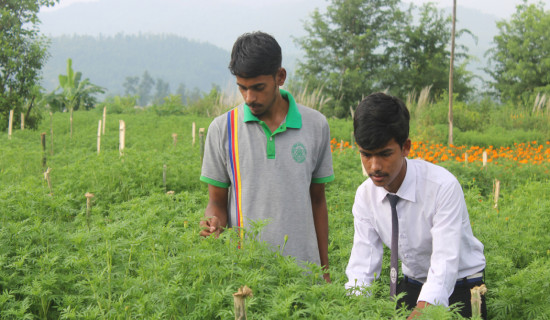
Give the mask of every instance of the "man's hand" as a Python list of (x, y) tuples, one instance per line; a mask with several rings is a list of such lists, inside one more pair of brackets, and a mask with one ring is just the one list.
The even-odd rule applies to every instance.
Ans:
[(416, 318), (416, 317), (421, 315), (421, 310), (430, 305), (430, 304), (424, 301), (419, 301), (416, 307), (407, 319), (407, 320), (411, 320)]
[(216, 238), (219, 237), (220, 232), (223, 231), (223, 227), (221, 225), (220, 220), (215, 216), (213, 216), (205, 220), (200, 221), (200, 226), (204, 229), (200, 231), (200, 236), (207, 237), (213, 234), (214, 234)]
[(331, 283), (330, 275), (327, 271), (327, 273), (324, 273), (323, 276), (324, 280), (328, 283)]

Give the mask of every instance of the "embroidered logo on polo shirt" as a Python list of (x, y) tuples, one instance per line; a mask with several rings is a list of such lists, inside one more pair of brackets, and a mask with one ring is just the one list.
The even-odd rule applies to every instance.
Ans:
[(298, 163), (301, 163), (305, 161), (307, 153), (307, 151), (305, 147), (302, 143), (299, 142), (294, 144), (291, 151), (293, 159)]

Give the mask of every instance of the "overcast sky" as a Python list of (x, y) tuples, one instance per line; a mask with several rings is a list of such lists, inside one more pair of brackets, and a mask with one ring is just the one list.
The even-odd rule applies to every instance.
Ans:
[[(477, 9), (485, 13), (495, 15), (501, 18), (509, 18), (515, 10), (516, 6), (522, 2), (522, 0), (457, 0), (457, 5), (474, 9)], [(213, 3), (219, 2), (232, 3), (240, 5), (249, 5), (253, 7), (261, 6), (263, 1), (255, 0), (207, 0)], [(418, 5), (427, 2), (434, 2), (440, 7), (451, 7), (453, 2), (452, 0), (402, 0), (405, 2), (412, 2)], [(62, 0), (55, 7), (44, 9), (44, 11), (55, 10), (65, 7), (77, 2), (96, 2), (100, 0)], [(291, 4), (297, 1), (303, 2), (308, 0), (275, 0), (281, 4)], [(550, 0), (542, 0), (546, 9), (550, 9)], [(173, 2), (179, 0), (154, 0), (160, 4), (163, 2)], [(529, 3), (534, 3), (539, 1), (533, 0), (529, 0)]]

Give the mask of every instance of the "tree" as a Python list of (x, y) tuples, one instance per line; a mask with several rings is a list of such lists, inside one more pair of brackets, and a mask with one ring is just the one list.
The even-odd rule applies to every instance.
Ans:
[[(449, 65), (451, 57), (451, 53), (448, 49), (452, 41), (452, 16), (445, 15), (443, 10), (437, 9), (433, 3), (428, 3), (417, 8), (410, 6), (405, 15), (405, 21), (412, 21), (392, 34), (392, 46), (386, 49), (386, 53), (391, 57), (392, 66), (383, 73), (382, 80), (385, 88), (389, 88), (393, 94), (403, 97), (411, 93), (419, 93), (423, 88), (431, 86), (431, 97), (438, 97), (444, 94), (449, 87)], [(458, 46), (454, 57), (459, 60), (460, 64), (454, 68), (454, 91), (458, 93), (460, 98), (466, 98), (472, 90), (470, 83), (473, 77), (472, 73), (466, 70), (467, 58), (467, 49), (463, 46)], [(467, 29), (461, 29), (456, 31), (456, 36), (459, 37), (464, 34), (472, 34)], [(418, 20), (416, 24), (411, 22)]]
[(305, 60), (298, 63), (297, 75), (310, 87), (323, 88), (323, 92), (333, 98), (327, 107), (333, 109), (328, 113), (340, 117), (345, 116), (351, 106), (355, 106), (363, 96), (381, 88), (382, 84), (380, 80), (384, 74), (383, 66), (388, 65), (389, 59), (384, 50), (389, 44), (391, 32), (400, 28), (403, 23), (403, 12), (398, 8), (399, 0), (334, 0), (328, 6), (324, 15), (315, 9), (304, 28), (309, 35), (296, 40), (305, 52)]
[(139, 102), (140, 106), (146, 106), (149, 102), (151, 98), (151, 91), (155, 83), (154, 79), (152, 78), (148, 72), (149, 71), (144, 71), (140, 82), (138, 88)]
[[(11, 109), (17, 117), (23, 112), (30, 116), (30, 109), (37, 103), (36, 95), (40, 90), (32, 89), (37, 86), (40, 76), (40, 71), (46, 59), (46, 50), (47, 42), (45, 38), (39, 35), (38, 25), (39, 21), (37, 15), (41, 6), (52, 6), (59, 0), (3, 0), (0, 10), (0, 129), (7, 128), (8, 116)], [(39, 121), (29, 121), (28, 123), (37, 125)]]
[(170, 86), (168, 82), (166, 82), (160, 78), (158, 78), (156, 82), (156, 89), (155, 94), (153, 98), (153, 103), (156, 104), (163, 104), (164, 102), (164, 98), (170, 95)]
[[(450, 53), (448, 49), (451, 37), (450, 23), (452, 19), (432, 4), (427, 4), (417, 8), (412, 4), (406, 11), (400, 10), (400, 0), (333, 0), (324, 15), (315, 10), (305, 28), (309, 35), (296, 41), (305, 51), (305, 60), (299, 63), (298, 75), (301, 81), (311, 87), (321, 88), (331, 99), (327, 107), (333, 109), (328, 113), (339, 117), (347, 115), (349, 108), (354, 107), (364, 96), (376, 91), (388, 89), (395, 95), (403, 97), (412, 92), (420, 92), (424, 87), (432, 86), (432, 95), (438, 96), (447, 90)], [(463, 61), (455, 70), (455, 90), (464, 97), (472, 90), (469, 84), (473, 75), (465, 69), (467, 61)], [(467, 58), (466, 53), (458, 52), (456, 58)], [(470, 32), (467, 30), (459, 30), (457, 35)], [(465, 52), (465, 47), (458, 47)]]
[(137, 76), (127, 76), (123, 85), (125, 89), (125, 95), (128, 96), (132, 96), (136, 95), (138, 91), (139, 77)]
[(499, 32), (494, 38), (495, 46), (487, 52), (490, 58), (490, 67), (486, 70), (494, 80), (490, 85), (497, 90), (502, 100), (510, 100), (515, 103), (521, 102), (525, 105), (529, 104), (539, 92), (550, 93), (550, 12), (545, 10), (541, 3), (528, 5), (526, 0), (522, 4), (518, 5), (510, 20), (504, 20), (497, 22)]
[(179, 95), (181, 100), (181, 102), (184, 106), (187, 102), (187, 92), (186, 87), (184, 83), (180, 83), (178, 86), (178, 88), (176, 90), (176, 95)]
[[(73, 126), (73, 111), (82, 107), (88, 110), (89, 109), (93, 108), (97, 100), (94, 94), (101, 93), (105, 93), (104, 89), (91, 83), (89, 79), (81, 80), (82, 76), (82, 72), (75, 72), (72, 67), (72, 58), (67, 60), (67, 75), (59, 75), (59, 87), (51, 93), (46, 99), (50, 105), (50, 108), (54, 111), (60, 111), (69, 110), (70, 114), (70, 132), (72, 138)], [(55, 93), (59, 89), (63, 90), (59, 93)]]

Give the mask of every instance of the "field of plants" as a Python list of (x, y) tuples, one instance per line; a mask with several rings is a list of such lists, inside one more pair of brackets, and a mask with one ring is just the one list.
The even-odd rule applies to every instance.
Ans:
[[(199, 225), (207, 200), (207, 186), (199, 181), (201, 157), (199, 135), (193, 145), (192, 126), (207, 128), (212, 118), (193, 116), (161, 116), (153, 112), (107, 114), (105, 134), (101, 136), (101, 152), (97, 152), (97, 132), (102, 110), (76, 111), (71, 138), (68, 113), (57, 113), (44, 119), (38, 131), (15, 130), (10, 140), (5, 132), (0, 139), (0, 319), (234, 319), (233, 294), (243, 285), (250, 287), (254, 295), (247, 300), (248, 319), (406, 319), (407, 313), (395, 309), (395, 303), (389, 300), (388, 276), (375, 283), (370, 297), (348, 295), (344, 288), (345, 272), (353, 240), (353, 220), (351, 209), (356, 188), (364, 180), (357, 151), (350, 139), (353, 124), (348, 120), (330, 120), (336, 180), (327, 186), (330, 227), (329, 258), (332, 284), (324, 283), (318, 266), (307, 266), (307, 272), (290, 258), (272, 251), (255, 239), (263, 222), (247, 232), (248, 237), (239, 249), (235, 232), (224, 232), (219, 239), (198, 237)], [(489, 319), (550, 319), (550, 142), (546, 140), (526, 140), (506, 145), (498, 134), (484, 145), (465, 145), (447, 146), (423, 138), (433, 133), (418, 125), (413, 127), (413, 157), (420, 157), (444, 166), (458, 177), (464, 189), (474, 233), (484, 243), (487, 262), (486, 277)], [(423, 316), (427, 319), (461, 319), (457, 314), (442, 307), (432, 307)], [(123, 156), (119, 152), (119, 119), (126, 122), (126, 140)], [(494, 180), (500, 181), (500, 194), (495, 207)], [(389, 274), (389, 256), (384, 261), (382, 274)], [(482, 164), (483, 150), (488, 154), (487, 167)], [(46, 133), (44, 152), (40, 137), (42, 132)], [(463, 135), (474, 142), (476, 137)], [(48, 182), (44, 173), (49, 167)]]

